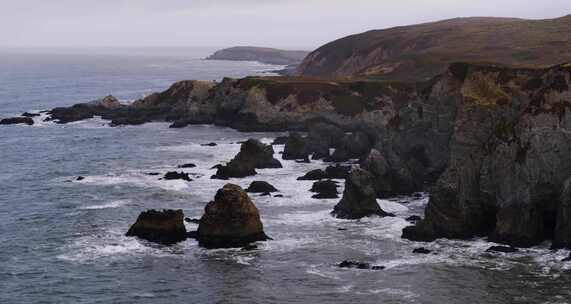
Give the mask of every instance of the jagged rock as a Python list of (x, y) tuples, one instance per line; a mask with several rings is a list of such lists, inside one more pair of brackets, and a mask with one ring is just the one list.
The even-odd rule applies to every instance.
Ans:
[(345, 182), (345, 188), (342, 199), (334, 208), (332, 214), (338, 218), (351, 219), (358, 219), (363, 217), (375, 215), (382, 216), (391, 216), (393, 215), (382, 210), (376, 200), (376, 195), (371, 174), (366, 171), (359, 168), (356, 168), (351, 171), (350, 175)]
[(326, 180), (322, 181), (318, 181), (314, 183), (310, 191), (318, 194), (312, 196), (312, 198), (319, 199), (327, 199), (338, 198), (338, 196), (337, 187), (338, 187), (336, 182), (331, 180)]
[(337, 267), (344, 268), (351, 268), (367, 270), (369, 269), (372, 270), (382, 270), (386, 268), (383, 266), (372, 266), (368, 263), (361, 262), (348, 260), (346, 260), (337, 265), (339, 266)]
[(266, 193), (277, 192), (278, 190), (273, 186), (267, 182), (263, 181), (255, 181), (250, 184), (250, 185), (246, 190), (246, 192), (251, 193)]
[(41, 115), (38, 113), (33, 113), (25, 112), (20, 116), (25, 117), (37, 117)]
[(161, 211), (149, 210), (140, 214), (134, 224), (130, 228), (126, 234), (126, 236), (134, 236), (154, 242), (166, 244), (171, 244), (187, 239), (187, 233), (183, 222), (184, 216), (182, 210), (165, 210)]
[(298, 133), (291, 133), (289, 136), (284, 148), (284, 152), (281, 157), (285, 160), (308, 159), (310, 154), (309, 148), (304, 138)]
[(13, 117), (11, 118), (7, 118), (0, 120), (0, 125), (23, 124), (32, 125), (34, 124), (34, 123), (33, 119), (29, 117)]
[(326, 123), (317, 123), (309, 126), (308, 131), (308, 135), (305, 140), (307, 144), (309, 153), (312, 153), (312, 159), (326, 159), (330, 157), (330, 148), (338, 147), (341, 143), (342, 139), (345, 135), (342, 129), (334, 125)]
[(296, 179), (299, 180), (318, 180), (322, 179), (327, 178), (327, 177), (326, 173), (322, 170), (321, 169), (317, 169), (315, 170), (310, 171), (303, 176), (302, 176)]
[(177, 172), (171, 171), (173, 172), (168, 172), (164, 175), (163, 179), (168, 180), (179, 180), (192, 181), (188, 173), (181, 172)]
[(205, 213), (200, 220), (198, 231), (198, 237), (199, 245), (208, 248), (216, 248), (243, 247), (253, 242), (267, 240), (269, 239), (263, 230), (263, 225), (260, 219), (259, 211), (243, 189), (236, 185), (231, 184), (227, 184), (216, 193), (214, 201), (208, 203), (205, 209)]
[(333, 165), (335, 166), (328, 166), (325, 170), (326, 178), (335, 179), (346, 179), (349, 175), (350, 169), (351, 171), (351, 166)]
[(456, 66), (439, 81), (457, 92), (455, 97), (448, 100), (458, 107), (453, 122), (453, 132), (449, 141), (450, 152), (448, 166), (432, 189), (424, 219), (415, 226), (404, 228), (403, 238), (431, 240), (442, 237), (463, 239), (478, 236), (487, 236), (492, 241), (518, 247), (533, 246), (553, 237), (555, 247), (570, 245), (569, 234), (565, 236), (566, 227), (569, 220), (564, 201), (560, 198), (565, 188), (565, 182), (571, 174), (571, 103), (564, 96), (569, 93), (569, 69), (560, 67), (538, 70), (506, 69), (462, 64)]
[(487, 252), (492, 252), (509, 253), (514, 253), (519, 251), (518, 249), (514, 247), (502, 246), (492, 246), (485, 251)]
[(405, 219), (407, 221), (413, 223), (415, 223), (423, 219), (419, 216), (415, 215), (412, 216), (410, 216)]
[[(67, 123), (92, 118), (95, 116), (105, 116), (124, 107), (114, 96), (106, 96), (104, 98), (87, 103), (77, 104), (67, 108), (55, 108), (48, 112), (50, 116), (45, 120), (53, 120), (58, 123)], [(125, 117), (126, 121), (129, 118)]]
[(365, 156), (369, 152), (372, 147), (372, 144), (367, 135), (363, 132), (359, 131), (344, 136), (341, 141), (338, 147), (334, 152), (328, 161), (338, 162), (342, 162), (346, 161), (350, 159), (359, 159)]
[(86, 178), (82, 176), (78, 176), (76, 179), (76, 181), (81, 181), (85, 179)]
[(272, 143), (272, 145), (285, 145), (287, 142), (289, 137), (287, 136), (278, 136), (280, 137), (276, 137)]
[(413, 253), (418, 254), (429, 254), (433, 251), (427, 249), (423, 247), (419, 247), (421, 248), (415, 248), (413, 251)]
[(282, 168), (281, 164), (277, 159), (273, 158), (274, 151), (271, 145), (266, 145), (255, 139), (250, 139), (242, 144), (240, 151), (226, 166), (219, 167), (217, 173), (211, 178), (220, 179), (227, 179), (231, 177), (235, 177), (238, 178), (255, 175), (256, 173), (255, 169), (257, 168), (261, 169), (266, 168)]
[(188, 164), (183, 164), (178, 166), (178, 168), (195, 168), (196, 166), (195, 164), (191, 163), (186, 163)]
[(201, 219), (189, 218), (185, 218), (184, 221), (188, 223), (190, 223), (199, 224), (200, 220)]
[(416, 181), (414, 177), (406, 165), (400, 161), (395, 162), (402, 166), (399, 168), (393, 168), (388, 162), (381, 152), (375, 149), (371, 149), (367, 156), (361, 163), (362, 168), (372, 173), (378, 198), (385, 198), (400, 195), (408, 195), (422, 187), (423, 176), (420, 177), (420, 181)]

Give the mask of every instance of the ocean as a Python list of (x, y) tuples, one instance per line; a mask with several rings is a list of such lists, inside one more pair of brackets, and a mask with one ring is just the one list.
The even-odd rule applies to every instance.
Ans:
[[(383, 209), (396, 214), (395, 218), (367, 218), (355, 221), (335, 219), (329, 214), (339, 199), (319, 200), (311, 198), (311, 181), (296, 181), (307, 171), (328, 166), (320, 161), (304, 164), (282, 160), (283, 169), (263, 169), (254, 177), (224, 181), (210, 179), (213, 165), (230, 160), (240, 149), (239, 141), (254, 137), (268, 143), (283, 133), (241, 133), (228, 128), (201, 125), (169, 130), (167, 122), (113, 128), (98, 118), (64, 125), (41, 121), (45, 117), (37, 117), (33, 126), (0, 126), (0, 303), (430, 303), (571, 303), (571, 265), (560, 261), (570, 253), (565, 250), (551, 251), (548, 243), (511, 254), (485, 253), (492, 244), (483, 239), (465, 241), (441, 240), (430, 243), (416, 243), (400, 238), (402, 228), (409, 225), (405, 217), (422, 214), (429, 197), (400, 197), (379, 201)], [(219, 80), (225, 77), (265, 75), (279, 67), (250, 62), (212, 61), (201, 60), (215, 49), (32, 50), (0, 50), (0, 118), (93, 100), (111, 94), (125, 102), (168, 88), (174, 81), (186, 79)], [(235, 183), (245, 188), (254, 180), (268, 181), (281, 191), (283, 198), (250, 195), (260, 211), (266, 233), (275, 240), (258, 243), (258, 249), (250, 251), (235, 249), (205, 250), (191, 239), (170, 247), (123, 236), (139, 213), (148, 209), (182, 209), (187, 217), (201, 217), (205, 205), (226, 182)], [(376, 271), (338, 268), (337, 264), (347, 259), (385, 266), (384, 270)], [(161, 180), (150, 172), (164, 173), (172, 170), (190, 172), (193, 182)], [(412, 249), (424, 247), (434, 252), (427, 255), (412, 254)], [(183, 163), (195, 163), (197, 168), (177, 169)], [(217, 147), (200, 145), (216, 141)], [(196, 225), (187, 223), (189, 230), (196, 229)], [(284, 146), (275, 146), (277, 154)]]

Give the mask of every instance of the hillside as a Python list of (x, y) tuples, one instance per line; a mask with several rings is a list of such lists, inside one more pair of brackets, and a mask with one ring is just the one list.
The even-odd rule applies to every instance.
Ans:
[(205, 59), (210, 60), (222, 60), (245, 61), (257, 61), (262, 63), (280, 65), (288, 65), (299, 64), (309, 52), (307, 51), (283, 50), (271, 48), (253, 47), (234, 47), (220, 50)]
[(487, 63), (498, 63), (520, 67), (543, 67), (571, 61), (571, 15), (560, 18), (545, 20), (531, 20), (507, 18), (489, 18), (485, 17), (452, 19), (438, 22), (370, 31), (336, 40), (319, 48), (306, 57), (297, 70), (299, 75), (330, 77), (365, 76), (377, 77), (383, 79), (415, 81), (425, 80), (444, 71), (450, 63), (460, 61)]

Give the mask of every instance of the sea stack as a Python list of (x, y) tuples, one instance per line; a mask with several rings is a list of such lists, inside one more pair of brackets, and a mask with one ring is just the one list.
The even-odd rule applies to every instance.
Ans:
[(205, 212), (200, 221), (197, 234), (197, 238), (200, 246), (207, 248), (224, 248), (243, 247), (253, 242), (268, 240), (269, 238), (264, 232), (262, 223), (260, 217), (259, 211), (247, 194), (240, 186), (232, 184), (227, 184), (216, 193), (214, 201), (209, 202), (205, 208)]
[(161, 211), (153, 210), (148, 210), (139, 215), (135, 223), (130, 228), (126, 234), (126, 236), (135, 236), (153, 242), (164, 244), (173, 244), (185, 240), (187, 237), (187, 233), (184, 224), (184, 215), (182, 210), (165, 210)]

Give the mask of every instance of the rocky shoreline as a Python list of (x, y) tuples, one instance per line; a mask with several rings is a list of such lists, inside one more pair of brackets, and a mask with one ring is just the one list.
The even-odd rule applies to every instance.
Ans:
[[(341, 81), (280, 77), (252, 77), (241, 79), (225, 79), (221, 82), (187, 81), (177, 82), (167, 90), (126, 105), (109, 96), (99, 101), (50, 110), (50, 119), (57, 123), (66, 123), (99, 116), (110, 121), (113, 126), (141, 124), (152, 121), (170, 121), (173, 127), (183, 127), (190, 124), (212, 124), (231, 127), (243, 131), (308, 131), (308, 136), (292, 133), (286, 140), (283, 158), (304, 161), (320, 159), (336, 163), (353, 160), (359, 165), (348, 175), (344, 196), (334, 214), (346, 218), (356, 218), (373, 214), (384, 216), (389, 214), (374, 206), (374, 199), (429, 190), (430, 198), (424, 218), (403, 231), (403, 237), (417, 241), (430, 241), (440, 238), (468, 239), (477, 236), (486, 236), (493, 241), (519, 247), (533, 246), (545, 240), (553, 240), (553, 246), (571, 248), (570, 204), (571, 152), (571, 64), (560, 65), (544, 69), (512, 69), (488, 65), (455, 63), (444, 73), (424, 83), (402, 83), (349, 80)], [(256, 164), (247, 160), (247, 170), (255, 171)], [(267, 151), (268, 162), (275, 163)]]

